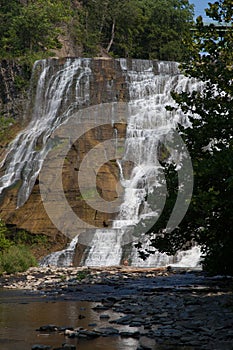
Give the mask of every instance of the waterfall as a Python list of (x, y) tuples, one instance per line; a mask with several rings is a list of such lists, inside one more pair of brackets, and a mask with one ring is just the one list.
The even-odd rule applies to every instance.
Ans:
[(49, 266), (47, 265), (55, 266), (59, 266), (57, 267), (64, 266), (72, 266), (75, 252), (75, 248), (78, 241), (78, 236), (76, 236), (70, 243), (67, 248), (61, 251), (58, 251), (50, 254), (45, 257), (40, 261), (40, 265), (43, 266)]
[[(19, 133), (15, 140), (11, 144), (8, 152), (5, 158), (0, 165), (5, 170), (5, 174), (0, 180), (0, 195), (6, 189), (20, 181), (20, 188), (18, 193), (17, 206), (22, 206), (27, 200), (35, 183), (37, 177), (41, 169), (44, 160), (49, 151), (50, 147), (49, 137), (54, 131), (58, 127), (71, 115), (74, 110), (88, 104), (89, 102), (89, 78), (91, 74), (91, 70), (89, 66), (90, 59), (67, 59), (64, 64), (59, 64), (59, 60), (42, 60), (38, 61), (34, 64), (33, 73), (35, 77), (39, 74), (32, 112), (31, 121), (26, 129)], [(30, 109), (25, 114), (30, 114)]]
[[(157, 252), (144, 261), (138, 258), (137, 252), (129, 238), (140, 235), (140, 229), (149, 222), (156, 220), (160, 215), (166, 198), (160, 197), (160, 203), (152, 203), (149, 199), (159, 194), (164, 185), (163, 170), (158, 158), (158, 149), (160, 144), (175, 126), (177, 122), (188, 123), (188, 119), (179, 112), (171, 112), (166, 110), (165, 106), (175, 104), (169, 93), (173, 90), (178, 91), (189, 91), (196, 87), (196, 82), (180, 74), (177, 62), (158, 62), (146, 60), (133, 60), (119, 59), (118, 62), (129, 93), (128, 107), (130, 112), (128, 118), (124, 153), (121, 159), (117, 160), (121, 184), (124, 189), (124, 197), (119, 209), (119, 213), (110, 228), (96, 229), (87, 254), (82, 263), (88, 266), (103, 266), (120, 264), (123, 258), (127, 258), (133, 266), (161, 266), (170, 264), (194, 266), (198, 263), (200, 252), (198, 248), (194, 248), (186, 252), (179, 252), (175, 258)], [(10, 187), (19, 184), (17, 207), (22, 206), (28, 199), (46, 157), (52, 146), (50, 140), (51, 134), (76, 111), (91, 104), (90, 89), (90, 80), (92, 76), (92, 59), (85, 59), (72, 58), (66, 59), (62, 63), (56, 59), (42, 60), (35, 63), (33, 72), (34, 78), (38, 78), (33, 107), (29, 104), (27, 115), (31, 112), (31, 120), (27, 128), (21, 132), (11, 144), (8, 153), (0, 165), (4, 170), (4, 174), (0, 180), (0, 195)], [(66, 249), (52, 254), (42, 260), (41, 264), (48, 265), (70, 266), (78, 239), (77, 235)], [(130, 161), (134, 165), (130, 175), (125, 173), (125, 164)], [(117, 130), (115, 130), (115, 144), (117, 149), (118, 139)], [(145, 235), (145, 248), (149, 244)], [(178, 156), (171, 154), (171, 159)], [(108, 90), (113, 87), (108, 84)]]
[[(132, 266), (164, 266), (170, 264), (177, 266), (197, 266), (200, 256), (199, 248), (181, 252), (175, 257), (168, 256), (155, 250), (155, 254), (151, 255), (144, 261), (138, 257), (138, 251), (131, 242), (131, 249), (126, 255), (124, 251), (124, 234), (129, 231), (133, 232), (138, 225), (145, 220), (158, 217), (160, 208), (152, 208), (147, 199), (149, 195), (155, 195), (156, 188), (162, 186), (159, 180), (161, 168), (158, 158), (158, 148), (165, 135), (182, 119), (184, 125), (185, 119), (182, 114), (173, 114), (165, 109), (165, 105), (173, 105), (174, 102), (170, 95), (171, 90), (182, 91), (193, 88), (193, 82), (179, 73), (178, 64), (174, 62), (160, 62), (154, 63), (150, 61), (133, 61), (131, 67), (127, 67), (127, 60), (122, 59), (120, 62), (128, 84), (130, 99), (130, 114), (128, 122), (124, 157), (118, 163), (121, 179), (121, 183), (125, 190), (124, 199), (118, 216), (113, 222), (112, 229), (96, 230), (88, 256), (85, 261), (86, 266), (97, 266), (116, 265), (120, 263), (124, 255)], [(135, 165), (129, 178), (124, 178), (124, 162), (128, 160), (133, 161)], [(149, 247), (149, 241), (144, 234), (144, 248)]]

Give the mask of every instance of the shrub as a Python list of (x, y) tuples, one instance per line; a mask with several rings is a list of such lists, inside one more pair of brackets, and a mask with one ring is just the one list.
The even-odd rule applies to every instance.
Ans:
[(6, 272), (9, 273), (13, 273), (26, 271), (29, 267), (37, 265), (37, 261), (28, 248), (24, 246), (19, 245), (17, 246), (11, 246), (6, 250), (1, 252), (0, 255), (0, 273)]
[(8, 234), (8, 230), (6, 226), (2, 221), (0, 218), (0, 252), (1, 252), (7, 249), (11, 246), (11, 244), (10, 240), (7, 239), (6, 236)]
[(11, 246), (11, 242), (5, 237), (4, 232), (3, 234), (0, 230), (0, 252), (4, 251), (10, 247)]
[(79, 281), (81, 281), (90, 275), (90, 271), (85, 270), (83, 271), (78, 271), (77, 276), (76, 274), (76, 279)]

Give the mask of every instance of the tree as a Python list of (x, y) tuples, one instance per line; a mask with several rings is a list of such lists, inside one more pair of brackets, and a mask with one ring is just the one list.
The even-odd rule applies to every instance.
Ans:
[(191, 92), (173, 93), (174, 98), (180, 107), (189, 117), (193, 127), (186, 128), (179, 126), (180, 133), (185, 141), (192, 159), (195, 178), (195, 183), (193, 195), (189, 210), (183, 221), (176, 230), (169, 234), (159, 235), (152, 243), (155, 247), (171, 253), (180, 248), (185, 242), (194, 240), (201, 245), (204, 256), (203, 265), (205, 269), (214, 273), (233, 274), (233, 214), (232, 209), (233, 187), (233, 55), (232, 51), (233, 43), (233, 34), (232, 23), (233, 9), (231, 0), (220, 0), (210, 5), (206, 12), (208, 16), (218, 23), (204, 25), (201, 17), (198, 18), (194, 29), (193, 40), (186, 63), (182, 64), (182, 69), (187, 76), (196, 78), (204, 83), (201, 90)]
[(113, 0), (91, 0), (89, 1), (82, 1), (83, 7), (86, 12), (84, 19), (85, 36), (84, 40), (86, 52), (93, 52), (93, 49), (98, 49), (98, 45), (102, 47), (116, 57), (125, 57), (167, 59), (179, 60), (184, 56), (185, 48), (181, 39), (188, 42), (190, 38), (190, 28), (193, 18), (193, 8), (187, 0), (121, 0), (117, 1)]
[(141, 25), (140, 20), (141, 16), (139, 4), (139, 0), (121, 0), (117, 1), (111, 0), (93, 0), (89, 1), (82, 1), (84, 11), (86, 15), (83, 17), (84, 21), (83, 25), (85, 29), (84, 34), (84, 50), (87, 53), (96, 54), (101, 47), (108, 53), (110, 52), (116, 56), (128, 56), (131, 54), (130, 50), (132, 46), (132, 43), (135, 39), (135, 35), (141, 30)]
[(93, 56), (103, 51), (115, 57), (128, 57), (173, 60), (181, 60), (187, 48), (182, 43), (183, 41), (190, 42), (190, 28), (193, 17), (193, 8), (187, 0), (85, 0), (81, 1), (73, 0), (11, 0), (13, 1), (0, 0), (0, 53), (1, 57), (19, 57), (37, 54), (37, 58), (45, 57), (51, 55), (51, 49), (60, 47), (59, 35), (63, 29), (78, 47), (83, 47), (84, 56)]
[(5, 4), (0, 9), (0, 15), (2, 18), (7, 20), (8, 24), (0, 38), (2, 50), (2, 56), (7, 53), (10, 56), (20, 56), (40, 52), (49, 52), (49, 50), (61, 46), (58, 40), (58, 36), (60, 32), (59, 26), (66, 18), (68, 8), (59, 0), (56, 1), (52, 0), (40, 0), (34, 1), (30, 0), (26, 2), (13, 1), (13, 6), (12, 8), (6, 5), (4, 1), (0, 0)]
[(19, 14), (20, 4), (17, 0), (13, 0), (10, 2), (7, 0), (0, 0), (0, 43), (1, 51), (4, 47), (4, 42), (6, 39), (8, 35), (8, 31), (14, 17), (18, 12)]
[(190, 5), (188, 1), (184, 0), (160, 0), (156, 1), (150, 0), (140, 2), (143, 9), (144, 16), (146, 19), (143, 34), (139, 39), (142, 43), (145, 58), (165, 60), (174, 60), (179, 61), (183, 60), (187, 43), (189, 43), (191, 38), (190, 31), (193, 21), (193, 5)]

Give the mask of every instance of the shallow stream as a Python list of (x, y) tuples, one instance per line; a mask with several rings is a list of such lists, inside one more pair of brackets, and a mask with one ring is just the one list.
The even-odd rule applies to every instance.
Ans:
[[(86, 329), (93, 329), (93, 326), (87, 326), (90, 324), (96, 324), (100, 327), (109, 327), (108, 320), (100, 319), (100, 312), (96, 312), (92, 308), (100, 303), (80, 301), (39, 301), (36, 299), (25, 297), (23, 292), (7, 291), (2, 290), (0, 293), (0, 350), (30, 350), (33, 344), (40, 344), (49, 345), (53, 347), (60, 347), (65, 343), (76, 345), (78, 350), (92, 350), (97, 349), (101, 350), (105, 349), (112, 350), (122, 350), (126, 349), (133, 350), (137, 348), (138, 340), (131, 338), (122, 338), (118, 336), (114, 337), (101, 337), (91, 340), (69, 339), (62, 334), (54, 333), (42, 333), (35, 330), (43, 325), (52, 324), (59, 326), (82, 327)], [(109, 310), (107, 312), (111, 319), (118, 318), (121, 314)], [(132, 327), (124, 326), (120, 328), (132, 331)], [(85, 318), (79, 319), (79, 315), (85, 315)]]
[[(64, 343), (74, 345), (77, 350), (137, 350), (142, 349), (165, 350), (194, 350), (198, 349), (209, 350), (232, 350), (233, 333), (232, 329), (233, 319), (233, 278), (217, 276), (210, 278), (205, 276), (201, 273), (185, 273), (162, 276), (130, 276), (126, 274), (104, 275), (99, 282), (79, 284), (70, 280), (70, 284), (52, 282), (50, 287), (46, 284), (37, 291), (33, 292), (29, 291), (0, 289), (0, 350), (31, 350), (33, 345), (38, 344), (51, 346), (51, 350), (60, 349)], [(69, 338), (64, 335), (64, 331), (56, 332), (40, 332), (35, 330), (46, 325), (53, 325), (66, 328), (71, 327), (75, 328), (82, 327), (86, 330), (94, 330), (101, 331), (102, 335), (94, 339), (84, 339), (80, 337), (87, 336), (88, 332), (84, 331), (79, 334), (79, 338)], [(109, 329), (117, 334), (108, 336)]]

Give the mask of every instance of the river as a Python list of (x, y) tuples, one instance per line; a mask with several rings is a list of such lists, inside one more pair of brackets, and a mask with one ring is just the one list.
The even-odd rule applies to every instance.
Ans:
[[(161, 273), (147, 270), (148, 272), (137, 273), (105, 271), (90, 276), (82, 283), (73, 278), (65, 282), (55, 282), (51, 276), (45, 275), (44, 281), (36, 291), (13, 289), (15, 290), (0, 289), (0, 350), (31, 350), (33, 345), (38, 344), (49, 346), (54, 350), (61, 350), (64, 343), (74, 346), (76, 350), (140, 350), (144, 349), (157, 350), (193, 350), (197, 349), (208, 350), (232, 350), (233, 334), (232, 326), (233, 322), (233, 279), (229, 277), (207, 277), (200, 271), (195, 272), (175, 271), (169, 275), (165, 272)], [(68, 338), (63, 330), (71, 327), (76, 328), (83, 327), (84, 331), (74, 333), (75, 338)], [(54, 325), (60, 329), (57, 331), (37, 331), (40, 326)], [(8, 278), (2, 280), (2, 286), (6, 284), (6, 279), (11, 286), (14, 281)], [(20, 275), (17, 284), (22, 286), (21, 282), (26, 279), (24, 275)], [(92, 339), (93, 333), (96, 338)]]
[[(100, 318), (100, 313), (92, 310), (98, 303), (81, 301), (43, 301), (32, 296), (26, 296), (23, 292), (17, 291), (10, 291), (0, 290), (0, 350), (30, 350), (33, 344), (44, 344), (53, 347), (61, 347), (63, 343), (76, 345), (78, 350), (93, 350), (95, 349), (122, 350), (126, 349), (133, 350), (137, 348), (138, 341), (132, 338), (110, 337), (102, 337), (92, 340), (68, 339), (62, 332), (42, 333), (35, 330), (44, 325), (53, 324), (62, 327), (82, 327), (86, 329), (94, 328), (88, 324), (98, 324), (99, 327), (105, 327), (109, 326), (108, 321)], [(107, 312), (110, 318), (116, 318), (123, 314), (111, 312)], [(132, 332), (132, 327), (124, 326), (120, 326), (126, 331), (129, 327)], [(85, 315), (85, 318), (79, 319), (79, 315)]]

